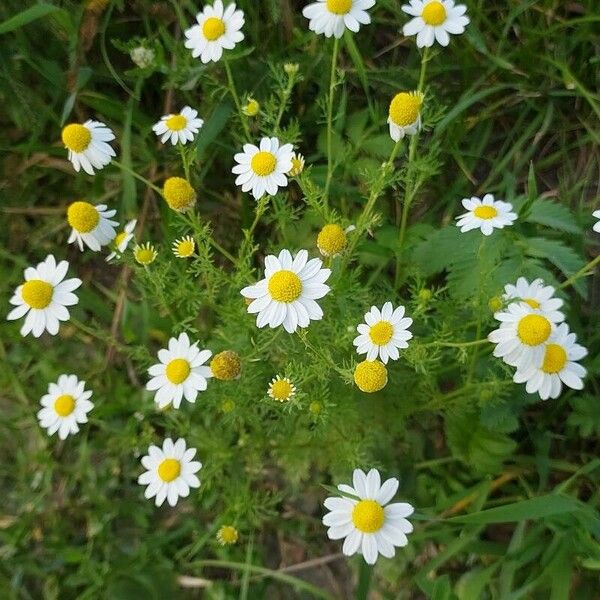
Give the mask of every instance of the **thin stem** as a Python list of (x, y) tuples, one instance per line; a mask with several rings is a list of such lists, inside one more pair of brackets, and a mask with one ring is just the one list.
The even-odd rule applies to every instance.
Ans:
[(288, 76), (288, 81), (286, 86), (283, 92), (281, 100), (280, 105), (274, 126), (273, 130), (275, 135), (278, 132), (280, 125), (287, 103), (289, 97), (291, 93), (294, 83), (295, 78), (295, 74), (293, 73)]
[(600, 262), (600, 254), (589, 262), (576, 273), (559, 285), (559, 289), (563, 289), (569, 286), (574, 284), (579, 278), (593, 274), (593, 270), (596, 265)]
[(188, 161), (185, 152), (184, 146), (180, 143), (177, 143), (178, 149), (182, 162), (182, 164), (185, 175), (186, 180), (190, 182), (190, 170)]
[(238, 95), (236, 89), (235, 84), (230, 67), (229, 63), (225, 58), (223, 62), (224, 62), (225, 70), (227, 75), (229, 90), (234, 100), (237, 110), (239, 118), (241, 122), (247, 139), (249, 140), (251, 139), (251, 135), (248, 124), (242, 111), (241, 103)]
[(469, 347), (474, 346), (478, 346), (489, 342), (487, 338), (483, 338), (472, 341), (466, 342), (452, 342), (434, 341), (424, 345), (427, 346), (437, 346), (457, 348)]
[(157, 193), (162, 196), (162, 190), (157, 186), (153, 183), (144, 177), (128, 167), (124, 165), (118, 161), (113, 159), (110, 163), (116, 166), (120, 169), (127, 172), (135, 177), (144, 183), (151, 188)]
[[(179, 213), (179, 215), (183, 221), (188, 223), (197, 236), (201, 230), (201, 226), (198, 220), (198, 215), (193, 211), (189, 213)], [(237, 266), (238, 262), (235, 257), (215, 240), (211, 234), (207, 238), (210, 245), (235, 265)]]
[(334, 38), (332, 54), (329, 91), (327, 111), (327, 174), (324, 195), (324, 199), (326, 206), (328, 203), (328, 198), (330, 185), (333, 173), (333, 155), (332, 151), (333, 133), (332, 123), (333, 111), (333, 105), (335, 82), (335, 76), (339, 47), (339, 38)]
[[(416, 153), (418, 138), (418, 132), (411, 139), (409, 149), (407, 164), (407, 181), (404, 200), (402, 210), (400, 228), (398, 242), (398, 253), (396, 258), (395, 285), (398, 286), (400, 281), (400, 274), (407, 226), (410, 209), (415, 194), (414, 183), (411, 172), (411, 166), (414, 160)], [(422, 93), (424, 87), (429, 48), (425, 48), (422, 56), (419, 80), (417, 91)]]

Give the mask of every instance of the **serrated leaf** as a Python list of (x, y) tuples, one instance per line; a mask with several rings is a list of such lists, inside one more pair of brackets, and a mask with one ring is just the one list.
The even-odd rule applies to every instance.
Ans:
[(567, 422), (569, 426), (577, 428), (581, 436), (585, 438), (600, 436), (600, 401), (590, 396), (572, 398), (570, 401), (573, 411), (568, 417)]
[(564, 205), (548, 200), (538, 198), (532, 204), (528, 214), (524, 217), (524, 221), (540, 224), (551, 228), (557, 230), (575, 234), (581, 233), (581, 229), (577, 224), (573, 215), (569, 209)]

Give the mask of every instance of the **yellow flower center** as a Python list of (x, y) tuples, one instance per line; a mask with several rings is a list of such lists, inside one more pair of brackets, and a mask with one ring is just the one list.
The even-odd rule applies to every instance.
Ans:
[(326, 0), (327, 9), (331, 13), (338, 15), (344, 15), (348, 13), (352, 7), (352, 0)]
[(71, 152), (80, 153), (87, 149), (91, 141), (91, 133), (88, 128), (80, 124), (69, 124), (63, 128), (61, 136), (64, 144)]
[(379, 346), (387, 344), (391, 339), (393, 335), (394, 331), (392, 326), (390, 322), (383, 320), (378, 322), (370, 328), (369, 335), (371, 339), (374, 344)]
[(165, 182), (163, 188), (163, 195), (168, 205), (174, 210), (181, 212), (191, 208), (195, 202), (196, 198), (196, 193), (190, 184), (186, 179), (179, 177), (170, 177)]
[(473, 212), (475, 216), (481, 219), (487, 220), (496, 217), (498, 213), (496, 208), (492, 206), (486, 205), (482, 205), (476, 207)]
[(147, 265), (152, 263), (156, 257), (156, 252), (152, 246), (148, 245), (149, 246), (141, 246), (137, 247), (134, 251), (134, 256), (137, 262), (143, 265)]
[(191, 239), (184, 239), (177, 244), (177, 256), (186, 258), (190, 257), (193, 253), (195, 249), (195, 242)]
[(115, 236), (114, 243), (114, 245), (118, 248), (123, 242), (127, 236), (127, 232), (124, 231), (119, 233)]
[(166, 376), (169, 381), (174, 384), (180, 384), (187, 379), (190, 373), (190, 365), (188, 361), (181, 358), (170, 360), (166, 368)]
[(518, 336), (523, 343), (530, 346), (536, 346), (546, 341), (551, 333), (551, 325), (550, 321), (541, 315), (533, 314), (529, 314), (522, 318), (519, 322), (517, 330)]
[(257, 115), (260, 109), (260, 105), (257, 100), (251, 98), (243, 108), (243, 113), (247, 116), (253, 117)]
[(219, 530), (217, 534), (218, 539), (221, 544), (235, 544), (238, 539), (238, 532), (235, 527), (231, 526), (222, 526)]
[(549, 344), (546, 346), (542, 369), (546, 373), (551, 374), (560, 372), (564, 367), (567, 362), (568, 358), (567, 354), (563, 347), (557, 344)]
[(26, 281), (24, 284), (21, 293), (23, 299), (31, 308), (38, 309), (45, 309), (50, 303), (53, 296), (53, 286), (46, 282), (38, 279)]
[(67, 208), (67, 218), (69, 225), (79, 233), (87, 233), (95, 229), (100, 219), (100, 215), (93, 205), (84, 201), (75, 201)]
[(264, 151), (260, 151), (254, 155), (251, 160), (251, 168), (258, 176), (268, 176), (275, 170), (276, 164), (276, 157), (270, 152)]
[(317, 245), (322, 254), (326, 256), (332, 256), (338, 254), (345, 249), (347, 241), (345, 232), (340, 225), (334, 224), (329, 224), (324, 226), (317, 236)]
[(296, 273), (288, 270), (282, 270), (273, 274), (269, 280), (268, 285), (268, 289), (271, 296), (275, 301), (287, 303), (293, 302), (301, 295), (302, 289), (302, 282)]
[(400, 92), (391, 101), (389, 109), (389, 117), (395, 124), (401, 127), (406, 127), (413, 124), (418, 120), (419, 114), (423, 99), (423, 94), (412, 92)]
[(379, 361), (371, 361), (365, 360), (358, 364), (355, 369), (354, 376), (354, 380), (358, 388), (362, 391), (368, 393), (373, 393), (382, 389), (387, 383), (387, 368)]
[(442, 24), (446, 19), (446, 10), (442, 3), (435, 0), (425, 5), (421, 16), (427, 25), (433, 26), (437, 26)]
[(187, 124), (187, 119), (183, 115), (179, 114), (175, 114), (171, 116), (166, 120), (166, 126), (172, 131), (179, 131), (185, 128)]
[(214, 41), (223, 35), (225, 31), (225, 24), (223, 20), (217, 17), (211, 17), (206, 19), (203, 25), (203, 33), (205, 38), (210, 41)]
[(181, 472), (181, 466), (180, 462), (176, 459), (171, 458), (167, 458), (162, 461), (158, 467), (158, 474), (161, 479), (165, 482), (169, 483), (178, 478)]
[(296, 176), (302, 173), (304, 165), (302, 159), (294, 157), (293, 157), (291, 161), (292, 163), (292, 167), (288, 173), (291, 176)]
[(540, 307), (540, 303), (534, 299), (530, 298), (524, 298), (523, 301), (528, 304), (531, 308), (535, 309), (539, 309)]
[(362, 500), (355, 505), (352, 514), (352, 520), (355, 527), (363, 533), (373, 533), (379, 530), (383, 526), (385, 518), (383, 507), (377, 502), (373, 500)]
[(64, 394), (57, 397), (54, 403), (54, 409), (57, 414), (62, 417), (66, 417), (72, 413), (75, 407), (75, 400), (72, 395)]
[(236, 352), (230, 351), (224, 351), (214, 356), (214, 357), (210, 363), (210, 367), (215, 378), (222, 380), (233, 380), (240, 376), (241, 372), (241, 361), (239, 356)]
[(273, 398), (281, 402), (288, 400), (291, 396), (293, 391), (292, 384), (286, 379), (281, 379), (271, 383), (270, 389)]

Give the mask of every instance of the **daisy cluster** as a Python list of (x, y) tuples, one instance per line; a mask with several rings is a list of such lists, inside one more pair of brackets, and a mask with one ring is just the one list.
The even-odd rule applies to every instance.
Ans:
[[(513, 380), (544, 399), (558, 397), (563, 385), (581, 390), (585, 369), (577, 363), (586, 353), (564, 322), (561, 299), (554, 297), (555, 290), (538, 279), (530, 283), (521, 276), (515, 284), (505, 286), (504, 307), (494, 314), (501, 326), (488, 336), (496, 346), (494, 354), (516, 369)], [(329, 282), (332, 261), (349, 249), (348, 238), (356, 228), (328, 222), (319, 232), (315, 244), (323, 258), (311, 257), (305, 248), (293, 253), (288, 248), (264, 258), (264, 278), (241, 289), (249, 314), (255, 315), (257, 327), (282, 328), (291, 335), (325, 317), (319, 302), (332, 291)], [(339, 496), (326, 498), (323, 522), (331, 539), (343, 540), (343, 554), (361, 554), (367, 563), (374, 564), (379, 556), (394, 557), (396, 547), (405, 546), (413, 527), (407, 519), (415, 509), (408, 503), (392, 501), (400, 485), (395, 477), (382, 482), (379, 470), (353, 470), (352, 485), (338, 484)], [(147, 390), (153, 394), (157, 408), (179, 410), (183, 402), (194, 403), (212, 380), (231, 381), (242, 376), (242, 359), (233, 349), (214, 354), (182, 331), (157, 352), (157, 362), (148, 368)], [(56, 336), (61, 323), (70, 319), (69, 308), (79, 302), (75, 291), (83, 284), (79, 278), (67, 278), (69, 264), (50, 255), (36, 266), (25, 269), (23, 282), (13, 293), (8, 320), (24, 319), (20, 334), (40, 337), (44, 331)], [(352, 343), (363, 360), (354, 367), (354, 381), (361, 392), (376, 393), (388, 384), (387, 364), (397, 361), (413, 336), (410, 330), (413, 322), (402, 305), (388, 301), (368, 309)], [(232, 156), (235, 185), (258, 200), (275, 194), (303, 171), (306, 159), (290, 144), (266, 134)], [(158, 507), (165, 502), (172, 506), (200, 485), (197, 451), (182, 438), (166, 437), (160, 445), (150, 445), (140, 462), (144, 470), (137, 480)], [(67, 242), (97, 252), (110, 245), (107, 261), (120, 260), (134, 237), (137, 220), (132, 218), (119, 232), (114, 209), (79, 198), (68, 206), (66, 215), (71, 231)], [(196, 22), (184, 32), (186, 48), (204, 64), (226, 60), (225, 54), (243, 40), (244, 13), (234, 5), (215, 0), (196, 15)], [(92, 393), (76, 375), (62, 374), (42, 398), (38, 418), (42, 427), (63, 439), (79, 430), (93, 408)], [(462, 34), (469, 22), (465, 7), (450, 0), (412, 0), (401, 9), (412, 18), (403, 27), (404, 36), (416, 36), (417, 47), (448, 46), (451, 35)], [(116, 139), (112, 129), (97, 120), (65, 125), (61, 137), (74, 169), (91, 175), (110, 164), (116, 153), (110, 143)], [(318, 0), (303, 9), (310, 31), (338, 40), (346, 30), (355, 32), (372, 21), (369, 12), (376, 0)], [(517, 220), (511, 204), (487, 195), (462, 200), (466, 213), (456, 219), (461, 232), (479, 229), (485, 237)], [(161, 117), (152, 128), (160, 143), (178, 147), (185, 158), (185, 146), (200, 136), (204, 123), (197, 110), (187, 105)], [(422, 126), (423, 91), (399, 91), (390, 101), (387, 123), (393, 141), (416, 135)], [(188, 177), (184, 158), (186, 177), (172, 176), (166, 179), (160, 192), (168, 207), (179, 214), (193, 210), (198, 196)], [(297, 394), (297, 386), (290, 378), (277, 375), (268, 383), (265, 395), (276, 402), (288, 402)], [(197, 246), (194, 236), (186, 235), (172, 243), (173, 254), (181, 260), (193, 257)], [(145, 269), (157, 258), (157, 249), (148, 242), (134, 245), (133, 256)], [(239, 534), (233, 525), (223, 525), (216, 534), (219, 544), (235, 544)], [(249, 96), (239, 110), (250, 119), (260, 112), (260, 104)], [(135, 54), (136, 65), (154, 60), (142, 47)], [(284, 69), (292, 77), (299, 67), (289, 62)]]

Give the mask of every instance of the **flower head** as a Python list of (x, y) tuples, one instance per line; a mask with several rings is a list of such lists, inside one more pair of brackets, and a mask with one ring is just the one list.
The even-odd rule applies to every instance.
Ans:
[(186, 179), (179, 177), (169, 177), (165, 182), (163, 186), (163, 196), (169, 207), (177, 212), (184, 212), (192, 208), (196, 201), (196, 193), (191, 185)]
[(193, 141), (196, 135), (205, 122), (201, 119), (197, 117), (198, 111), (188, 106), (184, 106), (179, 113), (174, 113), (163, 116), (152, 128), (156, 135), (160, 137), (161, 142), (164, 143), (170, 138), (171, 144), (174, 145), (179, 142), (184, 145), (189, 141)]
[(322, 519), (323, 524), (328, 527), (327, 536), (333, 540), (344, 539), (342, 550), (345, 555), (350, 556), (356, 553), (362, 554), (367, 564), (375, 564), (379, 554), (388, 558), (395, 556), (395, 547), (402, 547), (408, 545), (407, 535), (413, 531), (412, 525), (406, 518), (414, 512), (414, 507), (407, 503), (389, 503), (398, 490), (399, 484), (397, 478), (390, 478), (382, 484), (380, 474), (376, 469), (371, 469), (367, 475), (360, 469), (355, 469), (353, 475), (353, 487), (342, 483), (336, 487), (345, 495), (338, 497), (328, 497), (323, 504), (330, 511)]
[(174, 241), (172, 247), (173, 252), (177, 258), (188, 258), (192, 256), (195, 250), (195, 242), (193, 236), (186, 236)]
[(61, 375), (56, 383), (49, 383), (48, 392), (40, 400), (42, 408), (38, 411), (37, 416), (41, 426), (46, 429), (50, 436), (57, 432), (60, 439), (64, 440), (68, 435), (77, 433), (80, 429), (78, 424), (88, 422), (87, 414), (93, 408), (93, 404), (89, 399), (92, 395), (92, 391), (85, 391), (85, 381), (79, 381), (75, 375)]
[(81, 285), (82, 281), (78, 278), (64, 279), (69, 266), (68, 261), (61, 261), (57, 264), (53, 255), (48, 255), (45, 260), (41, 262), (35, 267), (28, 267), (24, 273), (24, 283), (18, 286), (9, 303), (15, 306), (7, 316), (8, 321), (18, 319), (26, 315), (25, 321), (20, 332), (23, 337), (31, 332), (34, 337), (40, 337), (45, 330), (54, 336), (58, 333), (60, 321), (68, 321), (70, 316), (67, 307), (78, 304), (78, 297), (72, 292)]
[(132, 61), (138, 67), (142, 69), (147, 68), (153, 64), (155, 59), (155, 53), (152, 49), (141, 46), (134, 48), (130, 51), (130, 57)]
[(554, 324), (545, 316), (524, 303), (515, 303), (508, 304), (505, 310), (494, 315), (501, 323), (500, 327), (488, 334), (488, 340), (496, 345), (493, 354), (497, 357), (501, 357), (507, 365), (514, 366), (523, 371), (529, 370), (532, 365), (540, 364), (543, 359), (545, 345), (554, 330)]
[(332, 272), (328, 269), (322, 269), (322, 260), (315, 258), (308, 261), (308, 251), (300, 250), (293, 258), (288, 250), (282, 250), (278, 256), (268, 255), (265, 259), (265, 278), (254, 285), (246, 287), (241, 290), (242, 295), (253, 300), (247, 309), (249, 313), (257, 313), (256, 325), (260, 328), (269, 325), (272, 329), (281, 325), (291, 334), (299, 327), (303, 328), (308, 326), (311, 320), (321, 320), (323, 313), (316, 300), (325, 296), (331, 289), (325, 283)]
[(200, 488), (200, 482), (196, 474), (202, 468), (202, 463), (192, 460), (196, 454), (196, 448), (186, 448), (186, 441), (180, 437), (174, 444), (171, 438), (166, 438), (163, 443), (162, 448), (153, 445), (148, 448), (148, 454), (141, 459), (141, 463), (146, 471), (139, 476), (138, 481), (139, 485), (146, 485), (145, 495), (148, 499), (154, 497), (156, 506), (161, 506), (166, 499), (170, 506), (176, 506), (179, 497), (188, 497), (191, 488)]
[(278, 375), (272, 379), (268, 387), (267, 393), (271, 398), (280, 402), (285, 402), (290, 400), (296, 393), (296, 388), (289, 378), (281, 377)]
[(455, 5), (454, 0), (409, 0), (410, 4), (402, 6), (402, 10), (414, 18), (404, 25), (403, 32), (405, 36), (417, 35), (416, 43), (419, 48), (432, 46), (436, 40), (441, 46), (448, 46), (450, 39), (449, 34), (462, 34), (469, 22), (469, 18), (465, 15), (467, 6), (461, 5)]
[(390, 103), (389, 110), (388, 120), (390, 135), (393, 141), (397, 142), (406, 135), (415, 135), (421, 127), (421, 118), (420, 113), (424, 97), (422, 93), (417, 91), (411, 92), (400, 92), (396, 94)]
[(386, 302), (380, 310), (374, 306), (364, 315), (365, 323), (358, 325), (357, 330), (359, 334), (352, 343), (357, 347), (357, 354), (366, 354), (367, 361), (373, 361), (379, 357), (383, 363), (387, 365), (388, 359), (397, 360), (399, 356), (398, 349), (408, 348), (408, 340), (412, 338), (412, 334), (408, 329), (412, 324), (413, 320), (405, 316), (405, 309), (402, 305), (394, 309), (391, 302)]
[(259, 113), (260, 109), (260, 105), (258, 101), (251, 97), (249, 97), (246, 102), (242, 107), (243, 114), (249, 117), (255, 117)]
[(134, 230), (138, 221), (134, 219), (128, 222), (123, 230), (116, 235), (113, 241), (114, 250), (107, 256), (106, 261), (109, 262), (123, 253), (126, 249), (129, 243), (134, 237)]
[(134, 257), (137, 262), (142, 265), (146, 266), (152, 263), (156, 258), (158, 254), (154, 246), (151, 243), (147, 242), (140, 245), (136, 245), (133, 250)]
[(215, 378), (221, 380), (232, 380), (240, 378), (242, 367), (241, 360), (238, 354), (234, 351), (226, 350), (215, 355), (209, 365), (212, 373)]
[(378, 360), (366, 360), (357, 364), (354, 373), (354, 380), (357, 386), (362, 392), (369, 393), (373, 393), (379, 391), (384, 388), (388, 380), (387, 370), (384, 364)]
[(287, 175), (291, 177), (295, 177), (299, 175), (303, 172), (305, 164), (305, 160), (303, 155), (299, 153), (294, 153), (291, 160), (292, 164), (292, 168), (288, 171)]
[(279, 187), (286, 187), (288, 182), (286, 175), (292, 167), (293, 148), (292, 144), (285, 144), (281, 146), (279, 140), (274, 137), (263, 137), (260, 142), (259, 147), (249, 144), (244, 144), (243, 152), (235, 154), (234, 158), (237, 164), (232, 168), (232, 173), (239, 175), (234, 182), (245, 192), (251, 191), (256, 200), (260, 199), (265, 193), (275, 195)]
[(284, 72), (289, 76), (295, 75), (298, 73), (299, 67), (298, 63), (285, 63), (283, 67), (284, 68)]
[(225, 9), (221, 0), (215, 0), (213, 5), (208, 4), (204, 6), (203, 11), (196, 15), (197, 23), (185, 31), (185, 47), (191, 49), (193, 58), (200, 57), (202, 63), (217, 62), (221, 57), (225, 49), (233, 49), (235, 45), (244, 39), (244, 34), (240, 31), (244, 24), (244, 12), (236, 9), (236, 5), (232, 2)]
[(70, 204), (67, 210), (67, 220), (72, 229), (67, 243), (72, 243), (76, 242), (81, 252), (86, 244), (92, 251), (100, 251), (101, 247), (108, 244), (115, 239), (116, 233), (114, 226), (118, 225), (118, 223), (110, 219), (116, 214), (116, 210), (108, 210), (106, 204), (94, 205), (82, 200)]
[(593, 231), (600, 233), (600, 210), (597, 210), (592, 213), (592, 216), (599, 220), (593, 225)]
[(479, 228), (484, 235), (488, 236), (492, 234), (495, 228), (501, 229), (507, 226), (511, 226), (517, 218), (517, 214), (512, 211), (513, 207), (510, 203), (501, 201), (495, 201), (493, 194), (485, 194), (482, 200), (476, 197), (462, 200), (462, 206), (469, 211), (457, 217), (457, 225), (462, 233)]
[(346, 248), (347, 242), (347, 232), (352, 228), (343, 229), (339, 224), (327, 224), (322, 228), (317, 237), (317, 246), (320, 252), (324, 256), (331, 257), (340, 254)]
[(235, 544), (238, 540), (239, 536), (238, 530), (233, 526), (229, 525), (226, 525), (219, 528), (216, 535), (217, 540), (219, 544), (223, 546)]
[(526, 383), (526, 389), (528, 393), (538, 393), (541, 399), (556, 398), (561, 394), (563, 384), (573, 389), (580, 390), (584, 388), (582, 379), (587, 373), (586, 369), (576, 362), (587, 355), (587, 350), (576, 342), (576, 335), (569, 332), (568, 326), (564, 323), (557, 326), (557, 327), (544, 346), (541, 360), (531, 363), (516, 371), (513, 379), (517, 383)]
[(346, 28), (353, 32), (358, 32), (361, 24), (369, 24), (371, 20), (369, 15), (366, 11), (375, 5), (375, 0), (320, 0), (305, 7), (302, 12), (303, 16), (309, 19), (309, 29), (318, 34), (322, 34), (328, 37), (341, 38)]
[(505, 293), (502, 298), (506, 301), (517, 301), (530, 307), (535, 312), (542, 314), (555, 324), (564, 321), (565, 315), (559, 311), (563, 304), (563, 300), (558, 298), (554, 298), (555, 288), (551, 286), (545, 286), (543, 280), (539, 278), (530, 283), (523, 277), (519, 277), (515, 285), (509, 284), (505, 285)]
[(68, 150), (68, 157), (77, 173), (81, 168), (90, 175), (94, 175), (94, 168), (99, 170), (110, 163), (112, 157), (116, 155), (114, 149), (107, 143), (115, 139), (114, 133), (104, 124), (98, 121), (88, 120), (84, 124), (72, 123), (67, 125), (63, 128), (61, 136), (63, 144)]
[(213, 376), (212, 370), (203, 364), (211, 357), (212, 353), (208, 350), (199, 350), (197, 343), (191, 344), (187, 333), (181, 333), (178, 338), (172, 337), (168, 343), (168, 348), (158, 351), (158, 358), (160, 362), (150, 367), (147, 371), (151, 377), (146, 386), (147, 390), (156, 391), (154, 399), (160, 409), (171, 403), (175, 409), (179, 408), (183, 397), (191, 403), (195, 402), (199, 391), (205, 391), (207, 387), (207, 379)]

